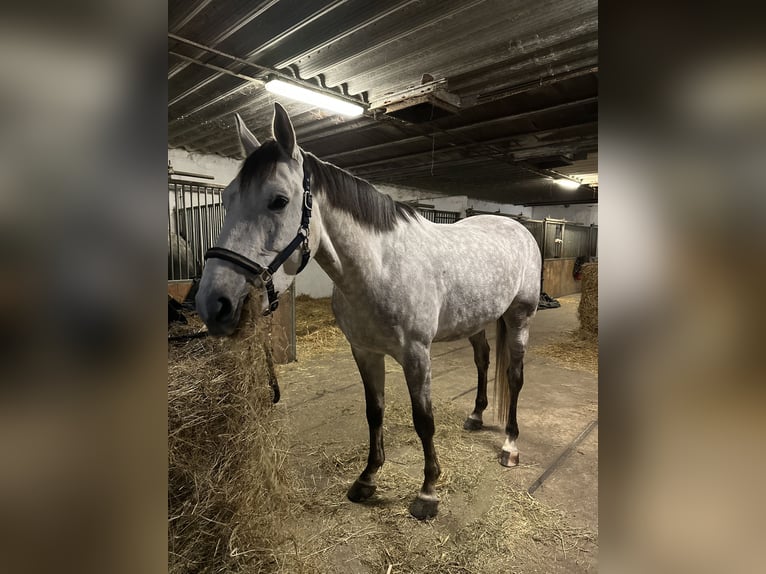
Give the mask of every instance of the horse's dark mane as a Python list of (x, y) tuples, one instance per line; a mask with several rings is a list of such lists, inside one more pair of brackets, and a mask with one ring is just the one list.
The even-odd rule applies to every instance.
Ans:
[[(359, 223), (369, 228), (380, 232), (393, 230), (399, 221), (415, 219), (417, 213), (413, 207), (396, 201), (375, 189), (372, 184), (338, 167), (319, 159), (311, 153), (305, 152), (303, 156), (311, 176), (311, 184), (312, 192), (323, 195), (333, 207), (341, 210), (350, 215)], [(240, 183), (244, 188), (258, 175), (271, 173), (277, 161), (289, 161), (289, 157), (275, 140), (268, 140), (246, 159), (240, 172)]]
[(313, 184), (324, 195), (332, 206), (349, 214), (362, 224), (376, 231), (390, 231), (396, 227), (397, 222), (415, 218), (416, 212), (412, 206), (395, 201), (389, 196), (380, 192), (370, 183), (336, 166), (321, 160), (312, 154), (305, 152), (303, 160), (307, 161)]

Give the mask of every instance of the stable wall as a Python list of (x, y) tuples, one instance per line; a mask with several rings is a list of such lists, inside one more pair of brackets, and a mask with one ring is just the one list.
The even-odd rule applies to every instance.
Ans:
[(547, 218), (560, 219), (564, 219), (569, 222), (577, 223), (585, 225), (598, 225), (598, 204), (576, 204), (565, 206), (561, 205), (547, 206), (536, 206), (532, 208), (532, 219), (541, 220)]
[(175, 148), (168, 148), (168, 163), (176, 171), (195, 173), (213, 176), (214, 180), (184, 176), (177, 176), (178, 179), (217, 185), (225, 187), (236, 177), (242, 162), (238, 160), (210, 154), (199, 154)]
[(332, 295), (333, 284), (329, 277), (316, 262), (313, 258), (300, 274), (296, 277), (295, 286), (297, 295), (306, 295), (314, 299), (328, 297)]
[(573, 273), (575, 258), (568, 258), (564, 259), (548, 259), (543, 262), (543, 291), (554, 298), (581, 292), (581, 280), (574, 280)]
[[(581, 292), (581, 281), (574, 279), (572, 275), (575, 259), (571, 258), (563, 259), (549, 259), (544, 261), (543, 284), (543, 291), (553, 298)], [(566, 206), (559, 205), (555, 206), (537, 206), (532, 209), (533, 213), (532, 219), (542, 219), (546, 218), (563, 219), (569, 222), (587, 225), (598, 225), (598, 204), (578, 204)], [(599, 248), (597, 242), (597, 254)]]

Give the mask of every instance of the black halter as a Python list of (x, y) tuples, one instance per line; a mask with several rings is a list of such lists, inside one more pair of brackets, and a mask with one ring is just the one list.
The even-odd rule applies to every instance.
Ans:
[(279, 293), (274, 289), (273, 276), (276, 272), (298, 247), (303, 246), (302, 261), (296, 274), (301, 272), (310, 261), (309, 234), (309, 225), (312, 208), (312, 195), (310, 189), (310, 173), (308, 172), (306, 159), (304, 155), (303, 200), (301, 222), (296, 236), (286, 248), (279, 252), (269, 265), (265, 268), (253, 261), (231, 250), (220, 247), (212, 247), (205, 254), (205, 260), (212, 258), (221, 259), (232, 263), (247, 272), (247, 281), (254, 285), (259, 278), (266, 290), (268, 298), (268, 307), (262, 315), (266, 316), (274, 312), (278, 307), (278, 299)]

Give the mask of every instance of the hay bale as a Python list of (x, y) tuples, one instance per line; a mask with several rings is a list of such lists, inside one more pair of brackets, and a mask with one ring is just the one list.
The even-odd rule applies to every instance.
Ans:
[(169, 348), (168, 414), (169, 438), (168, 514), (169, 572), (173, 574), (260, 572), (275, 569), (274, 549), (287, 537), (281, 525), (287, 513), (288, 478), (285, 467), (286, 439), (282, 431), (281, 410), (272, 406), (269, 367), (264, 348), (265, 326), (261, 326), (253, 303), (245, 307), (242, 326), (232, 339), (193, 339)]
[(585, 263), (582, 268), (582, 290), (581, 297), (578, 309), (578, 315), (580, 323), (580, 333), (583, 338), (593, 338), (598, 336), (598, 263)]

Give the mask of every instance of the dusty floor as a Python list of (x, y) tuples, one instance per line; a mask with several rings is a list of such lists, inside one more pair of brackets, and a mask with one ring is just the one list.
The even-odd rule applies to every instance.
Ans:
[[(595, 572), (598, 552), (597, 477), (597, 355), (593, 347), (575, 341), (572, 334), (578, 327), (576, 312), (579, 295), (560, 298), (561, 308), (539, 311), (533, 323), (525, 368), (525, 384), (519, 403), (521, 466), (506, 470), (496, 462), (504, 433), (492, 423), (491, 406), (485, 415), (485, 430), (473, 433), (462, 430), (462, 422), (474, 405), (476, 378), (469, 341), (435, 344), (432, 350), (432, 389), (437, 431), (435, 441), (443, 472), (439, 489), (441, 504), (437, 519), (423, 523), (410, 518), (406, 508), (422, 482), (422, 452), (410, 419), (409, 401), (401, 368), (392, 360), (387, 360), (385, 439), (387, 461), (379, 475), (379, 488), (373, 499), (363, 504), (350, 503), (344, 493), (365, 465), (368, 439), (362, 385), (347, 343), (340, 341), (319, 353), (303, 352), (298, 362), (280, 367), (279, 377), (290, 436), (289, 464), (303, 477), (305, 505), (295, 519), (300, 535), (294, 540), (296, 563), (283, 565), (288, 571), (397, 574), (405, 572), (543, 572)], [(531, 496), (526, 492), (543, 476), (543, 481)], [(494, 332), (489, 333), (490, 346), (494, 346)]]

